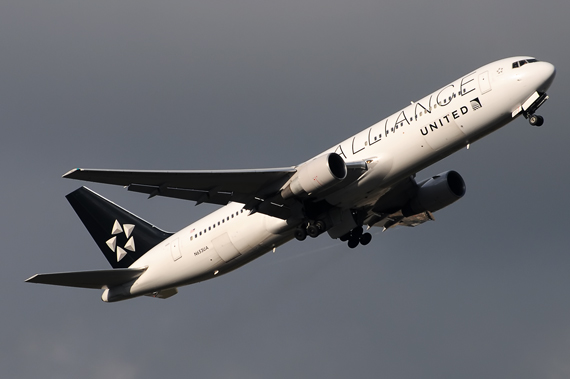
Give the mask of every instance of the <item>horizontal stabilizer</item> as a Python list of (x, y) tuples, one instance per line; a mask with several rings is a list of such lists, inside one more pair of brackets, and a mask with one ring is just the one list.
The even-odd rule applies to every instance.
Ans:
[(108, 289), (131, 281), (139, 277), (145, 272), (146, 268), (126, 268), (124, 269), (103, 270), (91, 271), (67, 272), (61, 273), (37, 274), (26, 280), (26, 282), (74, 287), (98, 289)]

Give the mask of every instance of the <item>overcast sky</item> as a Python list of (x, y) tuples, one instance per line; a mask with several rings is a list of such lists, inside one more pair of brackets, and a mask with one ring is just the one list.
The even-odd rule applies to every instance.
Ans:
[[(0, 370), (4, 378), (304, 378), (567, 378), (570, 374), (569, 126), (567, 121), (570, 57), (568, 46), (570, 5), (567, 0), (395, 1), (252, 0), (164, 1), (135, 0), (59, 1), (4, 0), (0, 4), (0, 167), (2, 171), (0, 285), (3, 292), (0, 334)], [(107, 262), (64, 197), (83, 183), (60, 178), (73, 167), (148, 169), (218, 169), (278, 167), (298, 164), (483, 64), (512, 55), (530, 55), (557, 65), (557, 77), (549, 93), (551, 98), (540, 110), (546, 125), (534, 129), (522, 118), (417, 175), (421, 179), (452, 168), (461, 173), (467, 184), (466, 197), (436, 214), (436, 222), (374, 234), (372, 244), (353, 250), (325, 235), (302, 243), (294, 241), (228, 275), (181, 289), (179, 294), (167, 300), (140, 298), (113, 304), (102, 303), (99, 291), (27, 284), (23, 280), (38, 272), (107, 269)], [(178, 200), (146, 197), (115, 187), (89, 183), (89, 187), (164, 229), (175, 231), (217, 208)]]

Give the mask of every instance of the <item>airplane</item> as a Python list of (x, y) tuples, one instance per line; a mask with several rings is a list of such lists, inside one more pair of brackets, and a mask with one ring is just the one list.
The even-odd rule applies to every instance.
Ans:
[(197, 171), (167, 171), (74, 169), (65, 174), (65, 178), (124, 186), (130, 191), (147, 194), (149, 198), (161, 196), (221, 205), (219, 209), (175, 233), (163, 231), (87, 188), (82, 187), (65, 196), (113, 268), (106, 270), (36, 274), (26, 282), (86, 288), (101, 289), (103, 302), (114, 302), (141, 296), (168, 298), (178, 293), (179, 287), (218, 277), (242, 266), (293, 239), (303, 241), (308, 236), (314, 238), (326, 232), (331, 238), (346, 242), (349, 248), (370, 243), (373, 236), (363, 228), (379, 227), (385, 230), (398, 226), (413, 227), (434, 219), (433, 213), (461, 199), (467, 190), (460, 173), (450, 170), (418, 182), (415, 178), (417, 172), (463, 148), (523, 115), (533, 126), (541, 126), (545, 120), (535, 112), (548, 98), (547, 91), (557, 73), (553, 65), (526, 55), (497, 60), (474, 70), (316, 156), (296, 166), (269, 169)]

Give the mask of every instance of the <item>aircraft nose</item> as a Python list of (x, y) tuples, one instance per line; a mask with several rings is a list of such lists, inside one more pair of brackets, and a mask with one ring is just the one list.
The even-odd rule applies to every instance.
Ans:
[(540, 82), (538, 89), (539, 92), (545, 92), (549, 88), (552, 83), (554, 79), (556, 74), (556, 70), (555, 66), (548, 62), (537, 62), (535, 67), (537, 78)]

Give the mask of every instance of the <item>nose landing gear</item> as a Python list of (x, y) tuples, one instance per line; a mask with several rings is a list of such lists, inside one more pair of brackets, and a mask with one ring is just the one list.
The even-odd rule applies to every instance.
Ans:
[[(522, 106), (523, 110), (524, 108), (523, 116), (528, 119), (530, 124), (537, 127), (541, 126), (544, 122), (544, 118), (539, 115), (534, 114), (542, 104), (548, 99), (548, 95), (545, 93), (541, 93), (535, 92)], [(527, 106), (529, 102), (533, 102), (531, 104)]]
[(543, 125), (544, 121), (544, 119), (542, 116), (533, 114), (528, 117), (529, 123), (533, 126), (539, 127)]

